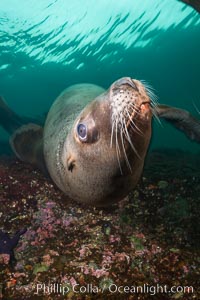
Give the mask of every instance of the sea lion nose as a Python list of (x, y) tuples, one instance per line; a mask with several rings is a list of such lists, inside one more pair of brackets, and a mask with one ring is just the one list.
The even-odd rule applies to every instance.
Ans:
[(138, 89), (134, 81), (129, 77), (124, 77), (120, 79), (115, 82), (115, 86), (118, 87), (120, 87), (122, 85), (128, 85), (130, 86), (137, 91), (138, 91)]

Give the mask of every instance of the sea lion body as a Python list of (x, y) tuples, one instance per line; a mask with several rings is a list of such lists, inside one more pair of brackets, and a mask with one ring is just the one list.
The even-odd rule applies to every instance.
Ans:
[[(133, 172), (128, 169), (124, 160), (124, 155), (121, 144), (120, 146), (121, 150), (120, 157), (117, 158), (115, 142), (111, 145), (112, 117), (112, 111), (111, 102), (109, 98), (109, 92), (98, 86), (90, 84), (78, 84), (70, 87), (63, 92), (56, 100), (52, 106), (47, 117), (44, 128), (44, 154), (46, 165), (52, 179), (61, 190), (72, 198), (80, 202), (87, 203), (92, 203), (98, 206), (104, 206), (121, 199), (127, 194), (127, 190), (136, 185), (140, 177), (143, 168), (144, 160), (148, 146), (151, 134), (151, 123), (149, 120), (148, 135), (146, 131), (143, 137), (138, 131), (136, 135), (141, 141), (142, 145), (138, 146), (140, 155), (135, 154), (133, 150), (128, 149), (134, 155), (129, 159), (134, 168)], [(93, 123), (99, 135), (98, 140), (90, 143), (80, 142), (77, 137), (76, 128), (80, 120), (87, 120), (88, 123)], [(120, 170), (118, 158), (123, 169), (123, 177)], [(69, 166), (72, 162), (74, 166), (72, 171)]]

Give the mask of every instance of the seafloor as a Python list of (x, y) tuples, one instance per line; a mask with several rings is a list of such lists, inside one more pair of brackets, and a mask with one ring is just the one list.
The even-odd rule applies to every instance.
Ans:
[[(28, 165), (22, 163), (17, 160), (1, 156), (0, 161), (0, 230), (13, 237), (17, 231), (27, 228), (26, 232), (21, 237), (18, 244), (14, 249), (14, 259), (9, 251), (4, 250), (3, 240), (0, 241), (0, 299), (131, 299), (200, 299), (199, 281), (200, 277), (200, 177), (200, 154), (195, 155), (177, 150), (159, 150), (149, 153), (142, 179), (135, 190), (125, 199), (117, 205), (103, 210), (90, 207), (84, 207), (69, 200), (47, 179), (40, 173)], [(154, 291), (152, 287), (167, 286), (168, 292), (163, 294), (161, 288), (153, 297)], [(115, 286), (129, 287), (123, 293), (115, 292)], [(135, 293), (133, 288), (139, 286), (146, 287), (146, 291)], [(180, 287), (175, 293), (169, 292), (172, 286)], [(67, 290), (66, 296), (62, 296), (63, 287)], [(185, 292), (180, 288), (184, 286), (189, 286)], [(146, 292), (151, 286), (151, 293)], [(76, 290), (71, 288), (76, 285)], [(108, 291), (111, 286), (113, 291)]]

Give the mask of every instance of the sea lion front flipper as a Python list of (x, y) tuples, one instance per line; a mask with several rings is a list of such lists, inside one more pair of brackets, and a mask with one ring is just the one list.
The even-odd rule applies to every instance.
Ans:
[(23, 124), (24, 124), (23, 119), (10, 109), (5, 101), (1, 95), (0, 97), (0, 123), (2, 126), (7, 132), (11, 134), (18, 128)]
[(158, 105), (155, 110), (154, 112), (159, 118), (163, 118), (168, 122), (175, 126), (178, 129), (184, 132), (188, 138), (196, 142), (200, 143), (200, 120), (191, 115), (188, 111), (173, 107), (164, 105)]
[(43, 129), (40, 125), (33, 124), (29, 123), (31, 124), (24, 125), (17, 129), (14, 133), (10, 138), (10, 144), (12, 149), (16, 155), (19, 159), (25, 162), (27, 162), (35, 166), (41, 170), (46, 174), (48, 174), (48, 173), (45, 162), (43, 152)]
[(37, 118), (26, 117), (19, 115), (12, 110), (7, 104), (3, 97), (1, 95), (0, 97), (0, 124), (9, 134), (13, 134), (18, 128), (25, 124), (32, 123), (38, 124), (43, 126), (44, 122), (43, 117)]

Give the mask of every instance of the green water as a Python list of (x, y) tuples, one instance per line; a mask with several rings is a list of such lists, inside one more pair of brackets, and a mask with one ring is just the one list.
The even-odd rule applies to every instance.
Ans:
[[(82, 82), (91, 82), (107, 87), (115, 80), (121, 77), (127, 76), (148, 81), (154, 88), (159, 98), (159, 102), (184, 108), (197, 115), (200, 108), (200, 16), (195, 10), (179, 1), (173, 0), (125, 0), (121, 1), (111, 0), (72, 0), (44, 0), (40, 1), (32, 0), (0, 0), (0, 93), (17, 113), (29, 116), (42, 115), (47, 112), (50, 106), (59, 93), (69, 85)], [(151, 147), (177, 147), (184, 150), (199, 151), (199, 146), (187, 140), (184, 135), (178, 132), (163, 121), (162, 126), (154, 124), (154, 133)], [(1, 129), (1, 139), (7, 139), (6, 133)]]

